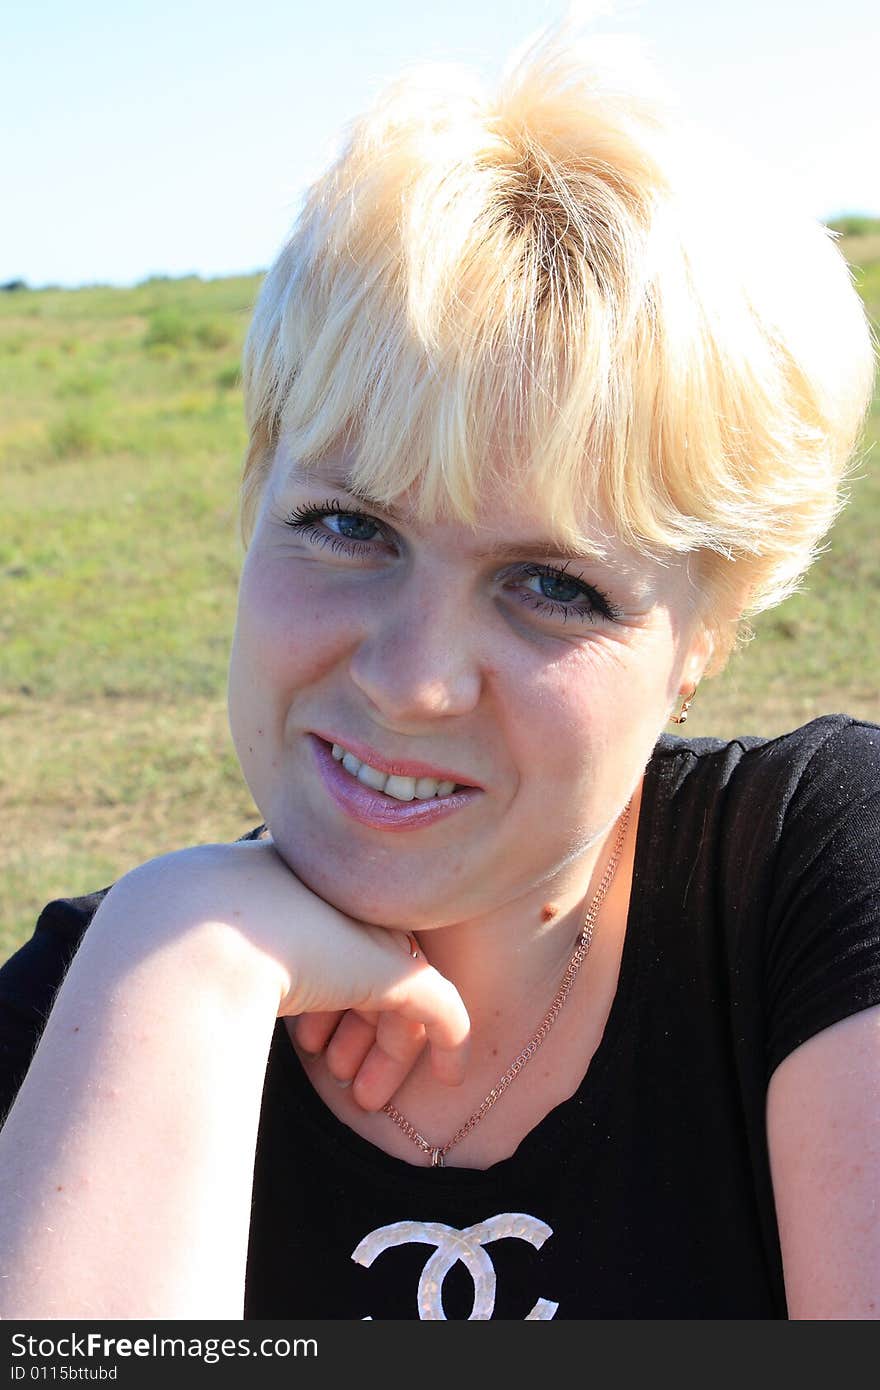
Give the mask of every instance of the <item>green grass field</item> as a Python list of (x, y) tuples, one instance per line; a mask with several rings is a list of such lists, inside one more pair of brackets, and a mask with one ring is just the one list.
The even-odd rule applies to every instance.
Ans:
[[(187, 844), (233, 838), (260, 820), (241, 777), (226, 726), (224, 681), (241, 557), (236, 518), (237, 486), (245, 438), (237, 376), (240, 349), (259, 279), (153, 280), (135, 288), (0, 293), (0, 504), (0, 811), (6, 833), (0, 849), (0, 959), (30, 934), (38, 909), (52, 897), (94, 891), (146, 858)], [(880, 552), (880, 475), (875, 462), (880, 413), (876, 400), (850, 502), (803, 592), (757, 622), (755, 639), (718, 680), (703, 684), (686, 730), (690, 733), (776, 733), (823, 712), (841, 710), (880, 721)], [(875, 325), (880, 319), (880, 229), (869, 224), (843, 242)]]

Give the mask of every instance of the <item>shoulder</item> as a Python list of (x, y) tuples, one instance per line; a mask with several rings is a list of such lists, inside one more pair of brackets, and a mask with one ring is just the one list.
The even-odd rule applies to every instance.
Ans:
[(880, 726), (845, 715), (828, 715), (774, 738), (661, 740), (652, 767), (656, 790), (652, 810), (652, 857), (668, 910), (692, 910), (721, 945), (738, 1014), (760, 1020), (764, 1081), (788, 1053), (819, 1030), (880, 1001)]
[[(17, 1062), (32, 1051), (65, 974), (96, 912), (113, 884), (82, 895), (54, 898), (45, 905), (39, 914), (32, 935), (0, 967), (0, 1059), (5, 1055)], [(266, 827), (261, 825), (240, 836), (241, 841), (259, 839)]]
[(824, 805), (830, 793), (835, 804), (848, 802), (876, 791), (880, 785), (880, 725), (841, 714), (822, 716), (753, 750), (756, 765), (761, 765), (778, 778), (786, 778), (794, 801), (806, 797)]
[(764, 1074), (767, 1081), (783, 1059), (813, 1035), (880, 1002), (880, 725), (835, 713), (771, 739), (667, 741), (665, 755), (677, 768), (664, 834), (680, 836), (684, 825), (688, 850), (711, 889), (710, 900), (724, 930), (734, 976), (754, 987), (764, 1027)]
[(659, 740), (651, 766), (662, 833), (701, 847), (726, 894), (738, 907), (757, 903), (769, 910), (772, 891), (777, 909), (784, 907), (785, 890), (817, 888), (827, 898), (836, 879), (847, 879), (852, 889), (854, 867), (874, 883), (880, 870), (880, 725), (844, 714), (828, 714), (775, 737), (744, 736), (727, 741), (715, 738), (682, 739), (665, 735)]
[(652, 763), (677, 767), (679, 777), (686, 777), (695, 770), (724, 779), (734, 775), (757, 781), (772, 781), (781, 777), (796, 782), (810, 764), (822, 765), (842, 762), (876, 775), (880, 766), (880, 725), (842, 713), (832, 713), (815, 718), (801, 726), (771, 737), (746, 733), (729, 740), (708, 736), (690, 739), (668, 734), (662, 734), (655, 748)]
[(880, 1302), (880, 1227), (874, 1217), (880, 1172), (876, 1101), (880, 1092), (880, 727), (863, 721), (849, 721), (818, 745), (789, 803), (777, 877), (774, 929), (768, 959), (768, 1008), (771, 1018), (768, 1052), (767, 1137), (790, 1317), (800, 1319), (874, 1319)]
[[(55, 949), (63, 957), (72, 957), (85, 931), (103, 900), (113, 885), (111, 884), (83, 895), (55, 898), (48, 902), (39, 913), (33, 935), (20, 950), (30, 947), (39, 952)], [(261, 839), (268, 827), (262, 824), (239, 836), (235, 843)], [(6, 963), (0, 971), (0, 980), (9, 966), (18, 959), (21, 952), (17, 951)]]
[(778, 844), (785, 831), (833, 824), (841, 813), (872, 798), (880, 789), (880, 725), (843, 714), (828, 714), (775, 737), (745, 735), (729, 740), (708, 737), (689, 739), (664, 734), (656, 745), (649, 769), (655, 783), (666, 795), (660, 797), (675, 819), (695, 817), (705, 826), (710, 815), (728, 832), (733, 832), (741, 849), (753, 842), (757, 848)]

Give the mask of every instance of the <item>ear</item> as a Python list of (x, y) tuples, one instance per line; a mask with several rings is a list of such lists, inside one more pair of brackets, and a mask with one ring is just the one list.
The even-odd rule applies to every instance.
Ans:
[(714, 655), (715, 639), (707, 626), (700, 623), (689, 645), (681, 671), (681, 685), (680, 694), (685, 697), (699, 684)]

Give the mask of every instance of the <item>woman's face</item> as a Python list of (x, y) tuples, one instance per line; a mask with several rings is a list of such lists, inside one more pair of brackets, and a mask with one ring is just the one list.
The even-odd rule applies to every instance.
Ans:
[[(707, 655), (694, 612), (695, 598), (683, 560), (661, 566), (612, 541), (603, 560), (568, 557), (543, 539), (527, 499), (501, 499), (482, 508), (478, 530), (454, 522), (418, 527), (403, 501), (393, 515), (347, 491), (344, 453), (303, 471), (279, 449), (243, 570), (229, 681), (230, 725), (244, 775), (280, 853), (302, 881), (339, 909), (362, 920), (412, 931), (469, 919), (517, 900), (541, 883), (549, 894), (612, 822), (637, 784), (682, 685), (698, 679)], [(457, 774), (456, 780), (480, 790), (451, 799), (452, 813), (419, 818), (408, 804), (369, 790), (331, 757), (330, 741), (390, 763), (418, 763)]]

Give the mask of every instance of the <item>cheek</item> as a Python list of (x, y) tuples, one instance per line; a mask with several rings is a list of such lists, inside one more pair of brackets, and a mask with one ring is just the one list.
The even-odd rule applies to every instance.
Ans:
[(257, 557), (244, 569), (240, 590), (235, 646), (238, 654), (248, 665), (252, 683), (256, 690), (282, 690), (285, 686), (313, 679), (344, 648), (346, 640), (345, 626), (335, 609), (331, 615), (328, 599), (309, 567), (270, 557)]
[(570, 795), (580, 798), (584, 779), (589, 776), (604, 737), (603, 697), (599, 686), (608, 683), (604, 661), (596, 655), (570, 648), (561, 658), (552, 662), (521, 660), (495, 672), (504, 685), (495, 687), (499, 697), (495, 702), (500, 736), (520, 774), (520, 791), (540, 799), (551, 793), (557, 807)]
[(617, 782), (629, 783), (646, 762), (665, 721), (669, 660), (667, 645), (641, 634), (629, 644), (621, 641), (598, 641), (570, 651), (564, 659), (529, 675), (521, 670), (516, 686), (516, 725), (526, 764), (539, 766), (538, 786), (552, 781), (560, 796), (567, 788), (574, 797), (582, 796), (585, 784), (597, 789), (607, 784), (617, 796)]
[(596, 639), (569, 648), (560, 659), (541, 665), (531, 673), (531, 679), (520, 676), (519, 689), (524, 693), (524, 701), (544, 724), (555, 726), (560, 737), (577, 736), (578, 731), (588, 731), (612, 723), (616, 708), (632, 703), (639, 704), (644, 701), (647, 663), (639, 657), (634, 644), (620, 640)]
[(228, 693), (229, 726), (243, 772), (259, 805), (284, 735), (284, 724), (292, 701), (300, 690), (312, 688), (335, 663), (344, 650), (345, 636), (340, 623), (330, 622), (326, 600), (308, 574), (284, 561), (251, 553), (246, 560), (240, 582), (236, 623), (229, 664)]

